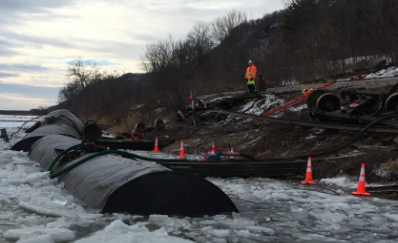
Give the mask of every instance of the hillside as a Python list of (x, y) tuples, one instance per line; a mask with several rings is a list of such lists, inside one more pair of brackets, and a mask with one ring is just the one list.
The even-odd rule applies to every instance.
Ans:
[[(195, 115), (195, 126), (190, 115), (183, 121), (179, 120), (175, 114), (159, 115), (155, 118), (162, 118), (166, 123), (166, 129), (162, 131), (156, 131), (146, 132), (146, 138), (153, 139), (158, 136), (160, 140), (175, 140), (175, 143), (167, 147), (163, 151), (178, 155), (180, 147), (180, 140), (184, 141), (186, 153), (192, 154), (202, 157), (204, 152), (204, 147), (211, 146), (213, 142), (218, 147), (226, 148), (233, 147), (235, 152), (244, 153), (256, 158), (291, 158), (309, 155), (313, 155), (313, 172), (316, 179), (346, 175), (354, 179), (358, 176), (358, 170), (363, 162), (367, 165), (367, 182), (391, 182), (397, 179), (396, 169), (398, 156), (397, 151), (398, 142), (397, 135), (393, 133), (366, 132), (353, 143), (348, 143), (358, 131), (353, 131), (283, 124), (276, 122), (255, 122), (251, 119), (214, 113), (210, 115), (203, 111), (198, 111)], [(195, 97), (195, 99), (204, 101), (209, 107), (222, 105), (222, 100), (231, 99), (239, 99), (243, 101), (230, 107), (230, 111), (248, 114), (259, 115), (302, 95), (300, 91), (306, 88), (310, 89), (318, 87), (325, 83), (309, 84), (270, 88), (263, 94), (262, 93), (249, 97), (246, 91), (230, 92)], [(379, 93), (388, 93), (398, 81), (396, 76), (376, 79), (350, 80), (341, 80), (326, 88), (326, 92), (334, 94), (339, 97), (341, 91), (349, 89)], [(310, 110), (306, 104), (306, 100), (294, 106), (275, 115), (274, 117), (294, 121), (310, 121)], [(327, 150), (346, 143), (347, 146), (335, 152), (320, 156), (316, 155)], [(342, 109), (348, 109), (349, 100), (342, 100)], [(304, 175), (304, 170), (298, 174)]]

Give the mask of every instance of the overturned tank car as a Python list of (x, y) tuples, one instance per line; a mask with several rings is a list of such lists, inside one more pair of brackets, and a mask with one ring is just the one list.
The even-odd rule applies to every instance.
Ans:
[(59, 110), (50, 113), (44, 118), (44, 122), (31, 129), (28, 136), (13, 146), (13, 150), (29, 147), (29, 157), (38, 162), (43, 168), (49, 170), (51, 178), (56, 178), (65, 185), (65, 189), (90, 207), (96, 209), (100, 209), (102, 213), (125, 213), (141, 215), (148, 215), (155, 214), (185, 216), (197, 216), (223, 214), (228, 214), (239, 211), (229, 197), (219, 188), (207, 180), (188, 173), (173, 171), (155, 162), (144, 161), (134, 154), (118, 150), (110, 150), (95, 143), (101, 136), (101, 129), (94, 123), (84, 124), (79, 118), (67, 110)]

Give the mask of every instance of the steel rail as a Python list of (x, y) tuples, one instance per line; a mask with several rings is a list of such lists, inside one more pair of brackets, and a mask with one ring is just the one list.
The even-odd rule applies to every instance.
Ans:
[[(261, 120), (265, 121), (285, 124), (292, 125), (296, 125), (310, 127), (316, 127), (330, 129), (344, 130), (357, 131), (367, 126), (349, 125), (343, 125), (337, 124), (325, 123), (306, 121), (298, 121), (276, 118), (266, 117), (241, 113), (222, 110), (206, 110), (206, 112), (226, 114), (236, 116), (248, 118)], [(389, 133), (393, 133), (398, 134), (398, 128), (384, 127), (372, 127), (367, 130), (371, 132)]]

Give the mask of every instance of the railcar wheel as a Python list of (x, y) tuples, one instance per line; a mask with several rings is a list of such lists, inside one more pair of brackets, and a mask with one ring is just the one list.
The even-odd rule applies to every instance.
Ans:
[(312, 92), (308, 95), (307, 100), (307, 107), (308, 109), (312, 109), (316, 104), (319, 97), (327, 92), (323, 90), (316, 90)]
[(135, 126), (135, 132), (139, 132), (145, 130), (146, 128), (144, 123), (140, 122), (141, 123), (137, 123)]
[(161, 119), (156, 119), (154, 122), (154, 127), (156, 131), (161, 131), (165, 130), (166, 125), (165, 124), (163, 120)]
[(339, 97), (335, 95), (330, 93), (326, 93), (326, 94), (321, 95), (318, 99), (316, 103), (316, 109), (330, 112), (334, 111), (342, 109), (341, 108), (341, 101)]
[(398, 110), (398, 92), (391, 94), (386, 100), (385, 105), (385, 109), (388, 113), (390, 111), (394, 111)]
[(398, 92), (398, 83), (396, 84), (394, 84), (390, 89), (390, 90), (388, 94), (391, 95)]

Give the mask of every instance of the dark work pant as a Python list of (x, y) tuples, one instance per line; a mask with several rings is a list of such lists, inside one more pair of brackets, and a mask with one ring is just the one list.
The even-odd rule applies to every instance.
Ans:
[(254, 90), (255, 88), (253, 84), (249, 85), (248, 86), (249, 93), (254, 93)]

